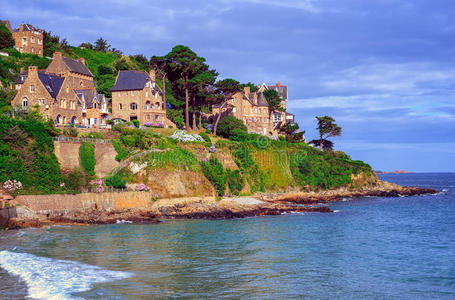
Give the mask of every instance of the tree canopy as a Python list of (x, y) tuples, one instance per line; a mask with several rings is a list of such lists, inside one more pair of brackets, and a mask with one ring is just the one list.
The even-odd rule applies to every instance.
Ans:
[(14, 47), (15, 43), (11, 32), (4, 24), (0, 24), (0, 49), (2, 49)]
[(105, 40), (101, 37), (97, 39), (94, 45), (94, 48), (92, 48), (96, 51), (107, 52), (110, 50), (111, 45), (108, 44), (107, 40)]
[(340, 136), (342, 131), (341, 127), (337, 125), (332, 117), (328, 116), (321, 117), (316, 117), (318, 123), (317, 128), (319, 132), (319, 140), (313, 140), (309, 142), (319, 147), (322, 150), (333, 149), (333, 142), (326, 140), (331, 137)]

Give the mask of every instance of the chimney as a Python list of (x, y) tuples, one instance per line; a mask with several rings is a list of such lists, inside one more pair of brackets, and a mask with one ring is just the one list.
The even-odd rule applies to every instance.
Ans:
[(83, 64), (85, 65), (85, 59), (82, 57), (81, 56), (78, 60)]
[(277, 87), (281, 87), (281, 83), (279, 81), (277, 84)]
[(154, 81), (156, 81), (156, 74), (154, 69), (151, 69), (149, 73), (150, 78)]
[(22, 23), (19, 27), (19, 31), (22, 32), (24, 27), (24, 26)]
[(244, 88), (244, 92), (247, 97), (249, 97), (250, 91), (250, 87), (249, 86), (245, 86)]
[(62, 58), (62, 53), (58, 51), (55, 51), (53, 55), (53, 59), (56, 60), (61, 60)]
[(28, 69), (28, 77), (33, 76), (38, 76), (38, 67), (36, 66), (29, 66)]

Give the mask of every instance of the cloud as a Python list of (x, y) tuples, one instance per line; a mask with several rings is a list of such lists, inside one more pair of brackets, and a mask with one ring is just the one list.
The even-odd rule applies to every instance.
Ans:
[[(243, 3), (247, 2), (255, 4), (262, 5), (281, 7), (291, 9), (296, 9), (305, 11), (313, 13), (317, 13), (320, 12), (320, 8), (318, 8), (315, 4), (316, 0), (282, 0), (278, 1), (272, 0), (237, 0), (237, 2), (243, 2)], [(221, 1), (224, 2), (232, 2), (232, 0), (228, 1)]]

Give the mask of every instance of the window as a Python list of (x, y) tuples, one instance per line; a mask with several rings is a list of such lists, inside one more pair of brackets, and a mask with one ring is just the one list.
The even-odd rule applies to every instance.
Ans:
[(150, 115), (147, 115), (146, 118), (147, 121), (151, 120), (150, 119)]
[(126, 90), (125, 95), (128, 96), (128, 92)]
[(30, 85), (30, 93), (34, 93), (35, 89), (35, 86), (34, 85)]
[(97, 107), (97, 103), (95, 101), (94, 106), (95, 110)]
[(118, 93), (119, 97), (123, 96), (122, 95), (121, 91), (119, 92)]
[(146, 97), (149, 97), (149, 93), (150, 92), (146, 91)]
[(66, 93), (69, 93), (69, 87), (67, 85), (66, 89)]
[(81, 79), (80, 84), (81, 87), (83, 85), (83, 81)]
[(22, 38), (22, 45), (26, 45), (27, 43), (27, 38), (23, 37), (25, 38)]
[(122, 110), (122, 104), (120, 102), (119, 106), (119, 110)]
[(160, 110), (160, 103), (158, 102), (155, 103), (155, 108), (158, 110)]
[(131, 91), (131, 96), (134, 96), (134, 91)]
[(30, 39), (31, 43), (34, 43), (35, 39), (34, 41), (34, 37), (31, 37)]
[(130, 110), (137, 110), (137, 104), (135, 103), (131, 103), (130, 106)]
[(26, 99), (25, 97), (22, 101), (22, 107), (23, 109), (27, 109), (29, 105), (27, 97)]
[(145, 110), (148, 110), (150, 108), (151, 110), (151, 105), (149, 101), (148, 100), (145, 104)]
[(233, 110), (234, 114), (236, 111), (236, 107), (234, 107)]
[(157, 115), (155, 115), (155, 121), (158, 121), (159, 120), (159, 116)]
[(153, 110), (154, 108), (153, 104), (150, 104), (150, 110)]

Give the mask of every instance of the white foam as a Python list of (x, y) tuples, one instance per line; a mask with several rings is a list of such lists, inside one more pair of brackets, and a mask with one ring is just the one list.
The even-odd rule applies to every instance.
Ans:
[(132, 221), (124, 220), (117, 220), (116, 223), (119, 224), (132, 224), (133, 222)]
[(99, 267), (88, 265), (73, 261), (60, 260), (37, 256), (26, 253), (19, 253), (7, 251), (0, 251), (0, 266), (12, 274), (20, 277), (27, 284), (28, 288), (29, 297), (37, 299), (80, 299), (70, 294), (90, 290), (93, 284), (103, 282), (114, 281), (130, 277), (131, 273), (105, 270)]
[(337, 213), (341, 212), (341, 210), (335, 210), (332, 212)]

